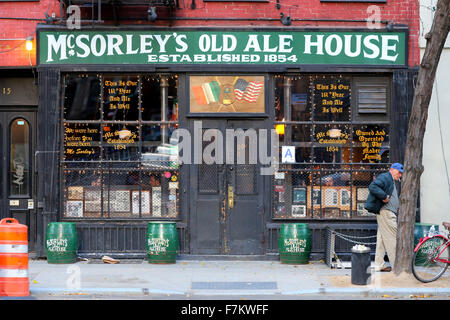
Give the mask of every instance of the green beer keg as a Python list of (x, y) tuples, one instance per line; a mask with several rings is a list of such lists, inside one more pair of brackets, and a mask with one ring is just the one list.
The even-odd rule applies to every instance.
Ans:
[(428, 233), (433, 225), (436, 233), (439, 231), (439, 226), (434, 224), (420, 223), (415, 223), (414, 236), (414, 248), (419, 242), (421, 237), (422, 239), (425, 238), (428, 234)]
[(78, 237), (75, 223), (71, 222), (52, 222), (48, 224), (46, 232), (46, 241), (45, 245), (47, 256), (47, 262), (56, 264), (75, 263), (77, 259), (78, 241)]
[(156, 222), (149, 222), (148, 225), (146, 237), (146, 247), (148, 262), (151, 263), (157, 263), (166, 264), (175, 263), (178, 247), (178, 235), (175, 222), (165, 222), (160, 221)]
[[(428, 233), (433, 225), (436, 233), (438, 233), (439, 229), (439, 226), (434, 224), (420, 223), (415, 223), (414, 236), (414, 249), (420, 241), (420, 239), (424, 239), (428, 234)], [(426, 252), (431, 252), (436, 248), (432, 248), (437, 245), (438, 245), (438, 242), (429, 242), (431, 241), (427, 242), (425, 248), (423, 245), (421, 248), (419, 252), (415, 261), (416, 266), (417, 265), (424, 265), (426, 262)]]
[(281, 263), (290, 264), (307, 264), (309, 261), (311, 249), (311, 241), (310, 230), (307, 224), (297, 223), (287, 223), (281, 225), (278, 241), (280, 258)]

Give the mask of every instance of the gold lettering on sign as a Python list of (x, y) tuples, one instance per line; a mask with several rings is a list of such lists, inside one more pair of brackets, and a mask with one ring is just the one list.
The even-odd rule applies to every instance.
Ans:
[(314, 87), (316, 93), (315, 98), (316, 103), (319, 107), (318, 110), (322, 113), (332, 113), (330, 114), (339, 113), (343, 113), (345, 104), (344, 100), (348, 95), (350, 91), (350, 85), (339, 83), (323, 83), (317, 82)]
[(65, 155), (72, 156), (90, 156), (96, 154), (96, 149), (95, 147), (99, 144), (95, 140), (99, 133), (99, 128), (79, 127), (73, 127), (65, 126)]
[(337, 137), (331, 137), (330, 134), (330, 130), (325, 131), (327, 132), (320, 132), (316, 133), (316, 139), (318, 143), (323, 144), (346, 144), (348, 141), (349, 135), (346, 133), (342, 132), (341, 131)]
[(130, 136), (126, 138), (120, 138), (120, 134), (118, 129), (113, 132), (108, 132), (104, 134), (104, 138), (106, 141), (106, 143), (111, 145), (117, 150), (125, 150), (128, 144), (134, 144), (137, 138), (137, 136), (135, 133), (131, 132)]
[(115, 81), (105, 80), (103, 85), (107, 88), (105, 91), (107, 95), (106, 97), (105, 106), (110, 110), (129, 110), (131, 102), (131, 96), (135, 90), (136, 86), (138, 85), (138, 81), (126, 80), (128, 81), (121, 80)]
[(362, 160), (368, 160), (381, 161), (381, 150), (382, 144), (386, 139), (386, 133), (384, 129), (375, 129), (363, 131), (358, 129), (354, 132), (358, 138), (358, 141), (361, 142), (362, 150), (362, 156), (363, 156)]

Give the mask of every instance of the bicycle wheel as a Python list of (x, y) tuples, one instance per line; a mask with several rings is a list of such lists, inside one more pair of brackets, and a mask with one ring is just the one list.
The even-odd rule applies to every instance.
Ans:
[(424, 242), (414, 254), (412, 262), (412, 271), (417, 280), (424, 282), (431, 282), (436, 280), (446, 271), (448, 264), (440, 261), (436, 261), (436, 259), (449, 260), (449, 248), (445, 248), (446, 243), (445, 239), (438, 237), (432, 237)]

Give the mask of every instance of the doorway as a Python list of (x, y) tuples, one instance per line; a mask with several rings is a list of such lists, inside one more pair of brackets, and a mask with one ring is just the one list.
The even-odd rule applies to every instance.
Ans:
[[(221, 119), (190, 119), (189, 128), (194, 140), (200, 136), (201, 155), (210, 154), (212, 142), (216, 141), (215, 131), (220, 132), (223, 140), (218, 140), (217, 147), (223, 147), (222, 154), (223, 163), (205, 163), (203, 157), (201, 163), (189, 164), (189, 222), (191, 238), (190, 254), (231, 255), (261, 255), (265, 253), (264, 228), (266, 202), (271, 197), (263, 195), (269, 188), (265, 186), (270, 180), (260, 174), (260, 162), (249, 161), (253, 155), (251, 146), (257, 144), (259, 129), (267, 128), (267, 120)], [(231, 147), (233, 152), (228, 149), (227, 128), (235, 132), (241, 128), (245, 134), (242, 139), (235, 137)], [(211, 154), (220, 158), (219, 151), (215, 150)], [(201, 121), (201, 128), (193, 124), (197, 121)], [(238, 161), (239, 154), (246, 156)]]
[(16, 110), (12, 111), (0, 111), (0, 183), (0, 218), (16, 218), (20, 223), (28, 226), (29, 251), (34, 251), (36, 243), (36, 229), (35, 192), (34, 157), (36, 138), (36, 112), (30, 111), (25, 111)]

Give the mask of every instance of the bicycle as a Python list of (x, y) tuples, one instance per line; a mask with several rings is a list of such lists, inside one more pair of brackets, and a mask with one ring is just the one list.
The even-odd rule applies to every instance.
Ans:
[[(450, 249), (450, 240), (446, 236), (439, 234), (431, 235), (421, 239), (415, 248), (412, 263), (412, 272), (416, 279), (422, 282), (426, 283), (434, 281), (440, 278), (444, 274), (450, 263), (449, 257)], [(443, 226), (449, 230), (450, 228), (450, 223), (446, 222), (443, 222)]]

